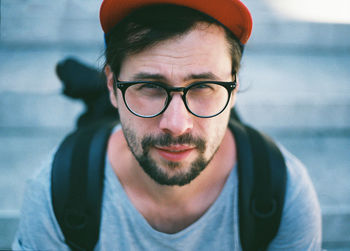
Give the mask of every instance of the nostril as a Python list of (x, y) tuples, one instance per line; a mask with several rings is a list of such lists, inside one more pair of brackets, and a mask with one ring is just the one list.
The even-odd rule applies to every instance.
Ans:
[(174, 136), (178, 136), (189, 132), (193, 127), (193, 115), (188, 112), (185, 106), (182, 101), (179, 104), (176, 100), (172, 100), (176, 102), (168, 105), (170, 106), (167, 109), (164, 113), (160, 115), (160, 122), (159, 126), (161, 130)]

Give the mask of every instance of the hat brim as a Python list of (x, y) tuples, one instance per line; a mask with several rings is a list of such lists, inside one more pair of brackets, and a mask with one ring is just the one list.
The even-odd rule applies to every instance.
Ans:
[(246, 44), (251, 34), (252, 28), (252, 17), (247, 7), (239, 0), (161, 0), (103, 0), (100, 10), (100, 20), (103, 31), (106, 34), (119, 22), (131, 12), (136, 9), (147, 5), (164, 3), (167, 4), (173, 4), (188, 7), (202, 12), (212, 17), (218, 21), (231, 31), (239, 39), (242, 44)]

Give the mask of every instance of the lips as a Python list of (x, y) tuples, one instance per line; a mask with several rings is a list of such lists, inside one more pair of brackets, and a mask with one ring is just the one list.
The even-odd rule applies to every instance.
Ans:
[(176, 162), (182, 161), (183, 160), (187, 158), (187, 156), (195, 149), (192, 147), (180, 145), (174, 145), (176, 146), (164, 147), (155, 147), (155, 149), (158, 153), (160, 156), (169, 161)]

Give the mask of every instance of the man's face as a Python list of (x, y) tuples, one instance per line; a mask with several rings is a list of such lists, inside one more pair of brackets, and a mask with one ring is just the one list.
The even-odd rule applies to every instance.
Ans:
[[(117, 97), (113, 93), (111, 76), (107, 76), (109, 80), (108, 84), (111, 95), (112, 103), (118, 108), (124, 135), (133, 154), (145, 172), (158, 183), (164, 185), (184, 185), (190, 183), (208, 164), (218, 149), (225, 133), (226, 133), (230, 110), (234, 102), (234, 95), (231, 99), (229, 106), (218, 116), (211, 118), (199, 118), (189, 113), (182, 100), (181, 93), (172, 93), (173, 97), (166, 111), (155, 118), (144, 118), (138, 117), (129, 112), (124, 103), (121, 92), (117, 89)], [(169, 86), (178, 87), (186, 86), (195, 81), (203, 80), (226, 81), (233, 81), (231, 60), (224, 30), (220, 27), (213, 25), (199, 24), (185, 35), (161, 42), (139, 53), (128, 56), (123, 62), (118, 79), (122, 81), (136, 81), (140, 80), (161, 81)], [(203, 109), (207, 109), (204, 104)]]

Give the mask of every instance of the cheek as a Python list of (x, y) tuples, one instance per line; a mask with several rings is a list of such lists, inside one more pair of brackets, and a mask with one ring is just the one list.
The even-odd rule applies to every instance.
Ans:
[(134, 144), (137, 149), (138, 153), (140, 153), (141, 143), (142, 139), (147, 135), (151, 134), (152, 132), (152, 128), (154, 129), (151, 124), (152, 120), (152, 119), (141, 118), (134, 115), (124, 106), (123, 106), (119, 108), (119, 112), (120, 120), (123, 130), (127, 131), (129, 135), (124, 135), (127, 137), (132, 136), (133, 138), (132, 139), (135, 144)]
[(200, 123), (202, 129), (201, 130), (201, 135), (206, 135), (205, 139), (207, 143), (207, 154), (210, 155), (214, 153), (217, 149), (221, 143), (226, 132), (230, 113), (228, 109), (223, 112), (223, 113), (216, 117), (209, 119), (205, 122)]
[(142, 139), (139, 129), (136, 124), (132, 120), (130, 116), (124, 116), (128, 114), (123, 114), (123, 111), (120, 111), (120, 123), (121, 123), (124, 135), (130, 149), (134, 154), (139, 155), (142, 153), (141, 141)]
[(233, 108), (236, 102), (236, 98), (237, 96), (236, 92), (234, 92), (231, 97), (230, 100), (230, 104), (229, 102), (228, 108), (231, 108), (229, 109)]
[(117, 95), (115, 95), (115, 98), (117, 106), (119, 113), (120, 119), (122, 122), (122, 119), (129, 121), (130, 121), (134, 118), (131, 117), (134, 116), (128, 109), (125, 104), (124, 101), (121, 91), (118, 88), (117, 93)]

